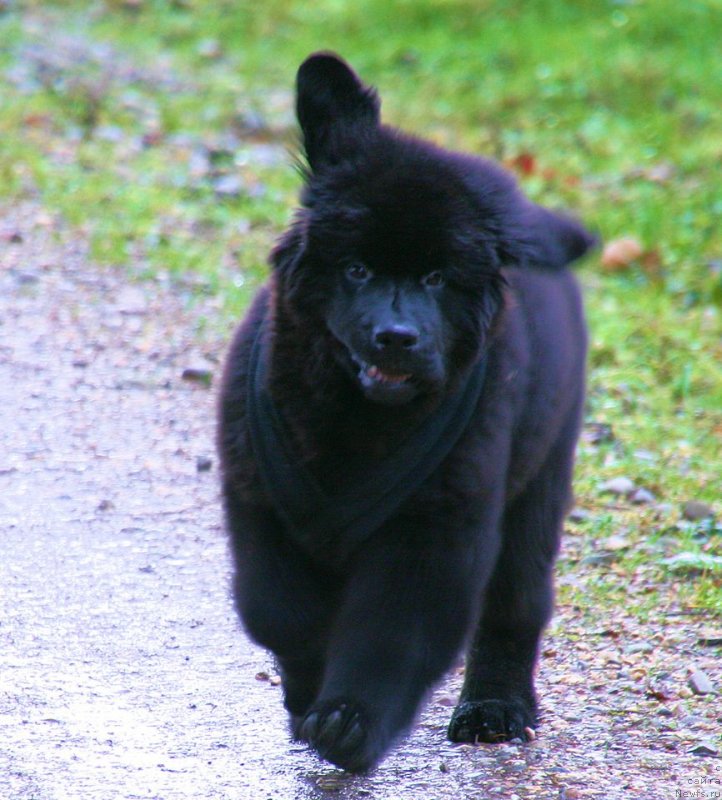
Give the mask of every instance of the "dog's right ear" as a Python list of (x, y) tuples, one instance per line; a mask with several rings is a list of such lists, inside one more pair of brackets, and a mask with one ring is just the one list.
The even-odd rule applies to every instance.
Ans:
[(333, 53), (315, 53), (303, 62), (298, 71), (296, 84), (297, 90), (296, 112), (303, 134), (304, 148), (309, 166), (314, 172), (323, 166), (337, 163), (350, 153), (358, 139), (379, 125), (380, 113), (380, 102), (375, 90), (365, 85), (344, 61)]

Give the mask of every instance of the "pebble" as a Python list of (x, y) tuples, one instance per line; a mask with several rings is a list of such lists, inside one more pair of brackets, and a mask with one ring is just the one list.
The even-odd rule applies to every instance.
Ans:
[(645, 488), (640, 487), (633, 492), (630, 499), (633, 504), (641, 505), (653, 503), (656, 499), (654, 494)]
[(197, 46), (195, 51), (203, 58), (214, 60), (219, 58), (223, 55), (222, 50), (219, 40), (212, 38), (207, 38), (200, 41)]
[(698, 521), (704, 519), (710, 518), (714, 516), (714, 511), (711, 506), (703, 502), (694, 500), (691, 500), (684, 503), (682, 510), (683, 518), (689, 521)]
[(637, 642), (624, 647), (622, 651), (626, 654), (645, 653), (652, 652), (654, 648), (650, 643), (646, 642)]
[(628, 549), (631, 544), (630, 540), (620, 535), (612, 535), (605, 540), (603, 544), (605, 551), (612, 552)]
[(201, 384), (206, 386), (210, 386), (212, 379), (212, 371), (209, 369), (197, 367), (188, 367), (183, 370), (181, 376), (182, 379), (187, 381)]
[(213, 188), (216, 194), (220, 198), (233, 199), (238, 198), (242, 195), (245, 187), (243, 181), (239, 176), (230, 174), (223, 175), (213, 180)]
[(213, 461), (210, 457), (206, 456), (198, 456), (196, 459), (196, 468), (197, 472), (207, 472), (212, 469)]
[(612, 426), (606, 423), (593, 422), (586, 425), (583, 434), (583, 439), (590, 444), (596, 445), (615, 441), (615, 437)]
[(689, 753), (700, 756), (713, 757), (718, 755), (718, 749), (714, 741), (708, 740), (704, 740), (699, 742), (688, 750)]
[(614, 563), (618, 557), (615, 552), (601, 552), (586, 556), (581, 560), (581, 564), (589, 566), (606, 565)]
[(442, 707), (453, 708), (456, 704), (456, 698), (453, 696), (448, 694), (444, 694), (439, 696), (435, 700), (436, 704)]
[(115, 310), (126, 315), (144, 314), (147, 310), (148, 304), (145, 293), (141, 288), (134, 286), (125, 286), (120, 291), (115, 300)]
[(694, 693), (698, 695), (710, 694), (715, 692), (714, 686), (708, 675), (702, 670), (698, 668), (694, 668), (691, 673), (688, 679), (688, 684)]
[(601, 487), (601, 491), (604, 492), (620, 496), (624, 496), (631, 495), (637, 488), (634, 482), (630, 479), (626, 477), (616, 477), (604, 482)]
[(16, 274), (16, 279), (18, 284), (23, 286), (27, 286), (32, 285), (38, 283), (39, 279), (38, 275), (28, 272), (21, 272)]

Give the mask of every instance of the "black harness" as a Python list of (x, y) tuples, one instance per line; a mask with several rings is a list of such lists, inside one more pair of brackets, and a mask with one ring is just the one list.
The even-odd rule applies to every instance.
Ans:
[(362, 470), (355, 464), (350, 465), (349, 473), (357, 472), (357, 480), (347, 482), (347, 487), (330, 496), (325, 492), (308, 469), (296, 459), (290, 447), (290, 439), (285, 422), (274, 405), (267, 386), (268, 358), (267, 325), (260, 324), (250, 354), (247, 410), (251, 441), (263, 485), (293, 537), (302, 548), (320, 555), (347, 556), (377, 530), (431, 475), (449, 453), (467, 427), (475, 410), (483, 387), (487, 360), (485, 356), (472, 368), (465, 382), (435, 410), (387, 457)]

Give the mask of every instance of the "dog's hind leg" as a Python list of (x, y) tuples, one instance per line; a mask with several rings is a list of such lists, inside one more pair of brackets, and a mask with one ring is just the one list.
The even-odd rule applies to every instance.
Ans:
[(496, 742), (515, 738), (528, 739), (537, 722), (537, 703), (534, 685), (534, 673), (541, 634), (551, 615), (553, 604), (553, 570), (563, 521), (569, 502), (574, 448), (578, 427), (578, 413), (574, 411), (541, 470), (506, 510), (503, 521), (503, 542), (501, 552), (485, 594), (481, 619), (467, 656), (465, 679), (459, 703), (454, 712), (448, 730), (449, 739), (456, 742)]

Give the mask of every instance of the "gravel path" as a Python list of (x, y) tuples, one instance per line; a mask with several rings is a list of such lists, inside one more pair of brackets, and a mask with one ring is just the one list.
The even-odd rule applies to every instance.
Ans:
[(459, 677), (456, 673), (436, 692), (412, 736), (371, 776), (353, 779), (321, 763), (303, 747), (289, 743), (272, 663), (240, 633), (228, 598), (228, 560), (220, 519), (213, 457), (213, 391), (181, 377), (186, 366), (215, 370), (223, 345), (192, 341), (193, 318), (213, 313), (212, 302), (189, 311), (182, 291), (160, 283), (127, 284), (124, 273), (92, 266), (83, 241), (77, 242), (54, 218), (32, 206), (0, 211), (0, 602), (0, 799), (65, 800), (120, 798), (280, 800), (322, 798), (395, 800), (635, 798), (722, 797), (722, 761), (713, 754), (722, 716), (718, 695), (694, 695), (687, 686), (688, 668), (701, 668), (718, 688), (722, 680), (717, 649), (699, 645), (703, 627), (691, 618), (664, 616), (642, 628), (617, 610), (597, 625), (584, 609), (561, 608), (546, 641), (540, 676), (544, 719), (537, 740), (527, 745), (451, 746), (443, 736)]

